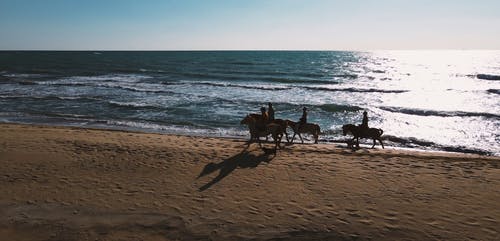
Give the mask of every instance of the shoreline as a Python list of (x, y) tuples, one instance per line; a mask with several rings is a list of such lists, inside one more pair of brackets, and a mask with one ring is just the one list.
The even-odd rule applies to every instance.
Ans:
[(263, 149), (256, 144), (247, 145), (243, 140), (238, 139), (159, 134), (114, 130), (15, 124), (0, 124), (0, 190), (5, 194), (0, 199), (0, 236), (13, 240), (208, 240), (411, 240), (461, 240), (465, 239), (494, 240), (500, 233), (500, 157), (467, 154), (405, 151), (390, 149), (362, 149), (355, 151), (330, 144), (303, 144), (286, 145), (274, 155), (271, 143), (265, 143)]
[[(104, 131), (116, 131), (138, 133), (149, 134), (170, 135), (191, 137), (212, 138), (220, 138), (232, 140), (248, 140), (249, 136), (214, 135), (206, 134), (200, 134), (185, 132), (162, 130), (155, 130), (138, 127), (103, 125), (91, 125), (87, 126), (66, 124), (28, 123), (20, 122), (0, 122), (0, 125), (22, 125), (59, 128), (67, 128), (88, 129)], [(423, 146), (419, 147), (411, 147), (388, 145), (384, 143), (385, 148), (390, 150), (415, 152), (432, 153), (475, 155), (486, 157), (500, 157), (500, 152), (498, 155), (494, 153), (477, 149), (469, 149), (465, 148), (461, 152), (459, 147), (446, 146), (436, 147), (427, 147)], [(321, 138), (321, 135), (319, 139), (319, 144), (328, 145), (332, 145), (336, 147), (340, 147), (344, 144), (347, 148), (347, 143), (342, 140), (326, 140)], [(361, 149), (369, 149), (372, 143), (366, 142), (370, 139), (364, 139), (365, 142), (360, 142)], [(300, 140), (297, 136), (294, 141), (294, 144), (300, 144)], [(379, 149), (382, 147), (377, 143), (374, 149)], [(282, 145), (286, 145), (286, 140), (282, 139)], [(387, 137), (382, 139), (387, 142)], [(306, 142), (303, 144), (311, 144), (313, 143)], [(452, 150), (441, 150), (447, 148)], [(309, 138), (307, 135), (306, 140)]]

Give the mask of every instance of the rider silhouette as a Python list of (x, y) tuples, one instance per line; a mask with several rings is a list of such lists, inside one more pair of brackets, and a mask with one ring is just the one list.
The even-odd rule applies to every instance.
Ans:
[(267, 123), (268, 125), (269, 119), (268, 114), (265, 107), (261, 107), (261, 118), (257, 123), (256, 127), (260, 130), (265, 130), (266, 128)]
[(303, 107), (303, 112), (302, 116), (299, 121), (298, 129), (299, 131), (301, 127), (306, 123), (307, 123), (307, 107)]
[(268, 113), (267, 111), (269, 120), (271, 122), (275, 120), (274, 114), (274, 110), (272, 106), (272, 103), (269, 102), (268, 105)]
[(360, 127), (364, 130), (368, 129), (369, 128), (368, 125), (368, 118), (366, 110), (365, 112), (364, 110), (363, 115), (362, 124), (358, 126)]

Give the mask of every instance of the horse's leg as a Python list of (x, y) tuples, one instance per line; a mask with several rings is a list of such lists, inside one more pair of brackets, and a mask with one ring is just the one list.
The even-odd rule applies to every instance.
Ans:
[(356, 137), (357, 148), (361, 148), (359, 146), (359, 136)]
[(354, 135), (353, 138), (349, 141), (348, 146), (349, 147), (353, 148), (351, 149), (356, 148), (354, 146), (355, 142), (354, 142), (356, 138)]
[(251, 143), (253, 143), (251, 142), (255, 140), (255, 134), (251, 132), (250, 134), (250, 138), (247, 143), (248, 145), (249, 147)]
[(302, 144), (304, 143), (303, 138), (302, 138), (300, 133), (298, 133), (298, 135), (300, 139)]
[(280, 134), (279, 139), (279, 143), (278, 141), (279, 145), (278, 147), (281, 149), (282, 149), (281, 144), (281, 143), (283, 139), (283, 134)]
[(260, 133), (259, 133), (255, 136), (257, 136), (257, 140), (260, 148), (261, 147), (262, 149), (262, 145), (260, 137)]
[(383, 149), (385, 149), (382, 141), (381, 138), (378, 138), (379, 141)]
[(275, 151), (277, 148), (281, 149), (280, 142), (281, 144), (282, 134), (278, 134), (276, 135), (275, 146)]
[(294, 132), (293, 137), (291, 139), (290, 143), (293, 144), (294, 139), (296, 135), (296, 132)]
[(376, 143), (376, 139), (374, 137), (373, 140), (373, 144), (371, 148), (373, 149)]

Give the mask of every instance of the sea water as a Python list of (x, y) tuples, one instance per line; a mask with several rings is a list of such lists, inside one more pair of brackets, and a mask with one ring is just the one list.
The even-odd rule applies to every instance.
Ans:
[(349, 123), (360, 124), (364, 109), (368, 112), (370, 127), (383, 128), (385, 145), (420, 149), (454, 151), (500, 156), (500, 51), (382, 51), (366, 52), (332, 51), (155, 51), (108, 52), (7, 51), (0, 52), (0, 123), (28, 123), (137, 130), (150, 132), (245, 138), (249, 136), (246, 126), (240, 125), (240, 121), (247, 113), (260, 113), (260, 108), (270, 102), (274, 105), (276, 118), (299, 120), (304, 106), (309, 110), (308, 121), (319, 124), (322, 132), (320, 142), (343, 142), (347, 137), (342, 136), (341, 125)]

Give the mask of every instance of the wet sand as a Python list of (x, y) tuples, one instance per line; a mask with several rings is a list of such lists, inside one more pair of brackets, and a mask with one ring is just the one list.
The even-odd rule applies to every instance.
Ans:
[(254, 144), (249, 146), (242, 140), (139, 133), (118, 131), (8, 124), (0, 124), (0, 240), (7, 240), (465, 240), (499, 240), (500, 233), (500, 158), (462, 154), (415, 152), (390, 149), (361, 149), (356, 151), (330, 144), (302, 144), (287, 145), (274, 156), (271, 143), (264, 144), (265, 150)]

